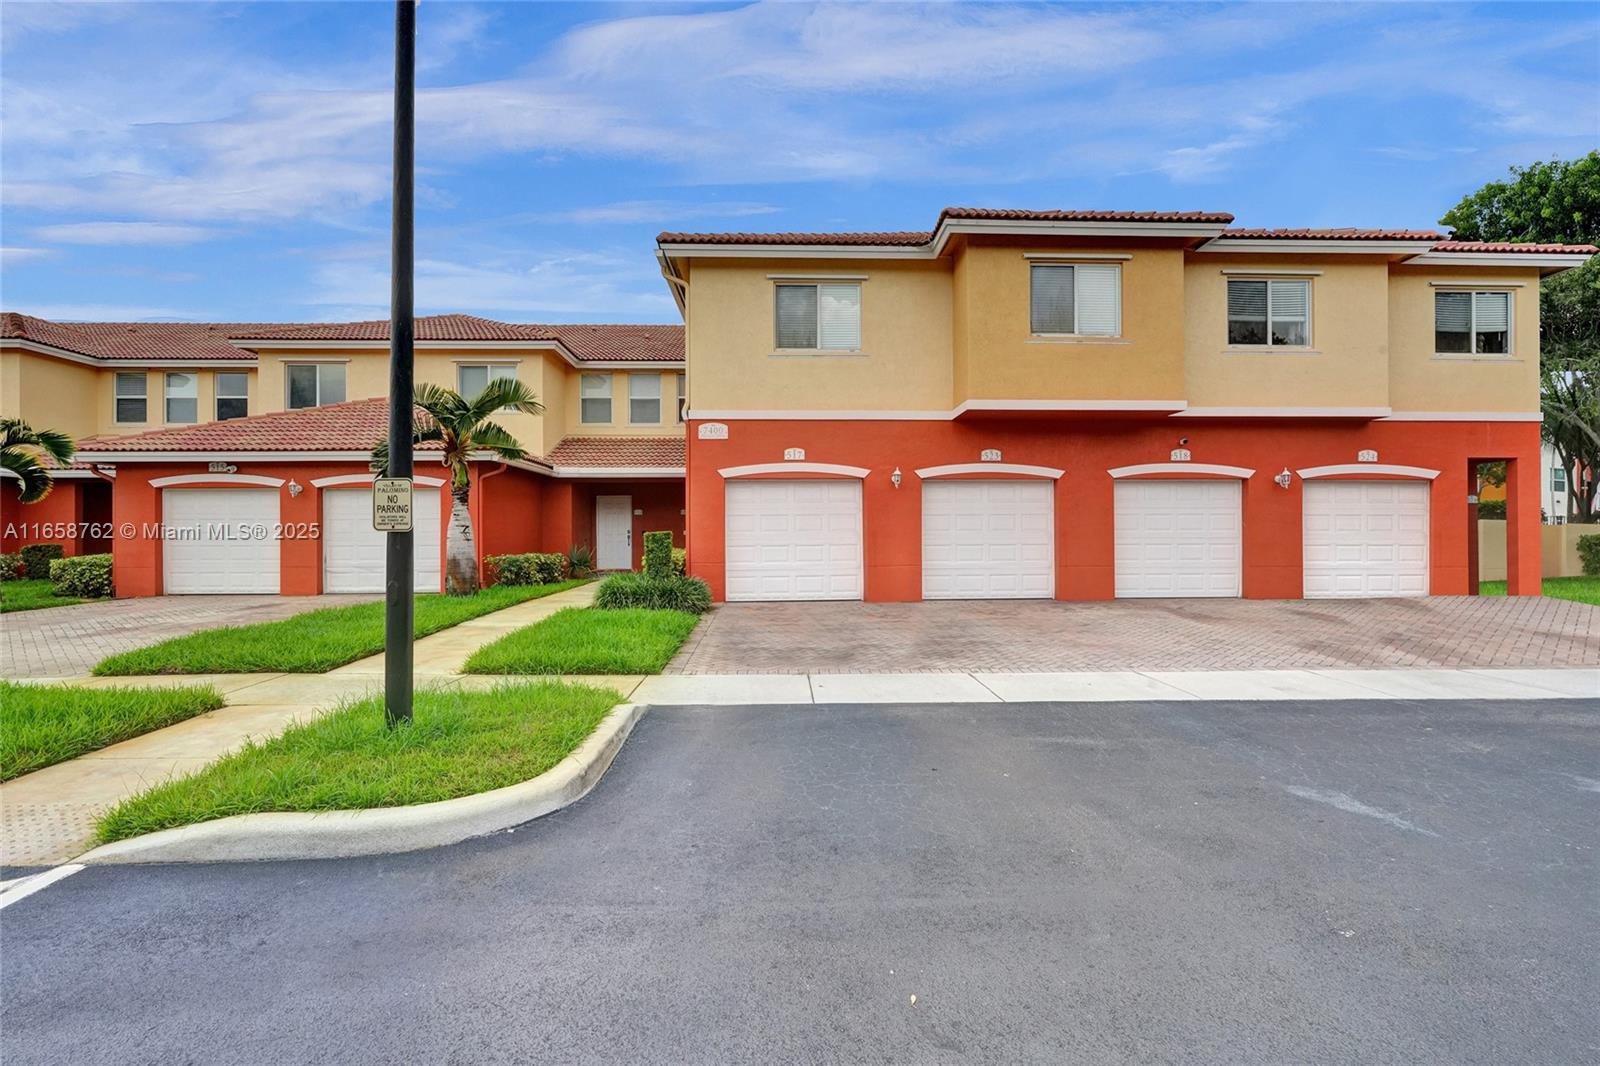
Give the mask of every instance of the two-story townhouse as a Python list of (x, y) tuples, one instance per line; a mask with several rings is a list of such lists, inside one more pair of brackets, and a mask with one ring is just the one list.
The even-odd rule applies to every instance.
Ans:
[(811, 233), (662, 233), (657, 260), (685, 316), (689, 386), (687, 484), (689, 566), (723, 599), (829, 599), (1395, 596), (1468, 593), (1475, 540), (1467, 501), (1478, 463), (1508, 462), (1510, 591), (1539, 592), (1539, 279), (1580, 264), (1597, 250), (1586, 246), (1466, 244), (1426, 231), (1230, 229), (1228, 213), (947, 210), (928, 232)]
[[(7, 314), (3, 339), (5, 412), (79, 437), (79, 456), (44, 502), (21, 508), (13, 481), (3, 487), (7, 549), (32, 541), (62, 542), (68, 551), (111, 550), (118, 594), (379, 591), (383, 585), (383, 538), (370, 527), (370, 449), (387, 431), (388, 324), (67, 324)], [(646, 529), (684, 533), (682, 327), (674, 325), (535, 325), (503, 323), (462, 315), (440, 315), (417, 319), (415, 378), (474, 394), (493, 378), (516, 377), (530, 386), (545, 408), (537, 416), (508, 411), (500, 422), (528, 451), (527, 459), (505, 464), (487, 452), (472, 463), (474, 543), (480, 555), (589, 546), (603, 569), (637, 566)], [(417, 458), (417, 583), (423, 589), (440, 587), (449, 499), (444, 470), (430, 469), (425, 445)], [(212, 526), (267, 532), (265, 536), (210, 536)], [(69, 522), (97, 534), (93, 541), (62, 535)], [(235, 372), (247, 378), (236, 391), (225, 377)]]

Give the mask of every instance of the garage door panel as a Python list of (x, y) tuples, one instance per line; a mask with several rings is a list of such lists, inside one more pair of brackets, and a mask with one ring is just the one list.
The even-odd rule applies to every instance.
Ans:
[(1054, 593), (1054, 483), (1034, 480), (956, 481), (930, 481), (923, 485), (923, 597), (931, 599), (1049, 598)]
[(1228, 597), (1240, 595), (1241, 511), (1238, 481), (1185, 480), (1181, 481), (1121, 481), (1115, 487), (1115, 588), (1117, 597)]
[[(323, 591), (330, 593), (367, 593), (384, 591), (386, 580), (386, 535), (371, 528), (371, 488), (365, 487), (323, 491)], [(441, 587), (441, 500), (439, 491), (422, 487), (414, 494), (414, 589), (419, 593), (438, 592)]]
[(729, 482), (726, 488), (726, 596), (730, 600), (859, 599), (863, 592), (860, 482), (813, 480)]
[(273, 488), (168, 489), (162, 492), (163, 524), (182, 533), (163, 542), (164, 591), (169, 594), (277, 594), (280, 590), (280, 541), (257, 533), (268, 532), (281, 522), (279, 491)]
[(1397, 482), (1328, 481), (1307, 483), (1304, 490), (1303, 547), (1304, 593), (1309, 598), (1346, 598), (1426, 595), (1429, 591), (1428, 556), (1430, 488), (1426, 482)]

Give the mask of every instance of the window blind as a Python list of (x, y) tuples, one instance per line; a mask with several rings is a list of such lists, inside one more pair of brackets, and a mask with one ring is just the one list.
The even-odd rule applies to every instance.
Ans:
[(1442, 353), (1465, 353), (1471, 350), (1470, 338), (1473, 299), (1470, 292), (1437, 292), (1435, 296), (1435, 351)]
[(1075, 332), (1074, 305), (1074, 267), (1067, 265), (1034, 265), (1031, 269), (1031, 305), (1030, 328), (1033, 334), (1070, 334)]
[(629, 378), (630, 422), (637, 424), (655, 424), (661, 422), (661, 380), (658, 374), (631, 374)]
[(1509, 294), (1502, 292), (1479, 292), (1473, 294), (1476, 329), (1480, 332), (1506, 332), (1509, 327)]
[(818, 339), (816, 347), (831, 350), (855, 350), (860, 348), (860, 286), (855, 284), (823, 284), (817, 286), (818, 323), (817, 328)]
[(1075, 274), (1074, 311), (1075, 315), (1074, 332), (1081, 335), (1114, 336), (1120, 332), (1120, 268), (1115, 265), (1081, 265), (1070, 268)]
[(1269, 283), (1269, 313), (1271, 328), (1271, 343), (1278, 345), (1302, 346), (1308, 343), (1309, 297), (1310, 283), (1306, 281), (1274, 281)]
[(776, 290), (776, 344), (779, 349), (813, 349), (817, 347), (817, 324), (818, 287), (814, 285), (777, 285)]

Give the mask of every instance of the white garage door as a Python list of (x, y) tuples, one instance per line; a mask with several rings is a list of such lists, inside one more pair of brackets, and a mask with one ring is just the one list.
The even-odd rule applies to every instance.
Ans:
[(1430, 487), (1427, 483), (1403, 481), (1312, 481), (1304, 484), (1303, 543), (1304, 595), (1309, 598), (1425, 596), (1429, 590), (1429, 559), (1428, 550)]
[(861, 599), (863, 590), (861, 486), (859, 480), (729, 481), (726, 486), (726, 593), (728, 600), (808, 600)]
[(930, 481), (923, 486), (922, 559), (924, 598), (935, 599), (1047, 598), (1053, 595), (1053, 482), (1035, 480), (959, 481)]
[(1234, 480), (1117, 481), (1115, 488), (1115, 595), (1120, 598), (1155, 597), (1235, 597), (1241, 595), (1241, 550), (1242, 536), (1240, 483)]
[[(385, 534), (372, 529), (371, 487), (364, 487), (325, 490), (323, 499), (324, 591), (329, 593), (382, 592), (385, 588)], [(415, 590), (419, 593), (438, 592), (441, 588), (441, 498), (439, 489), (417, 485), (414, 494), (414, 556)]]
[(273, 534), (280, 521), (280, 490), (273, 488), (228, 488), (180, 489), (170, 488), (162, 490), (163, 524), (170, 531), (163, 543), (164, 591), (169, 594), (279, 593), (280, 541)]

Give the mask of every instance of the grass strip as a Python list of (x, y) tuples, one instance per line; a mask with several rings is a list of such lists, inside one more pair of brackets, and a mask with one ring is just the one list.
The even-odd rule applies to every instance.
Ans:
[[(204, 630), (112, 656), (95, 665), (94, 674), (119, 676), (134, 675), (274, 672), (320, 673), (384, 651), (384, 603), (380, 601), (349, 606), (321, 608), (276, 621)], [(584, 581), (577, 580), (539, 586), (495, 586), (463, 598), (431, 593), (416, 597), (414, 633), (419, 638), (491, 612), (582, 585)]]
[(223, 706), (223, 699), (212, 687), (146, 688), (89, 688), (59, 685), (38, 685), (0, 682), (0, 781), (8, 780)]
[(540, 680), (477, 693), (446, 689), (421, 689), (415, 695), (413, 724), (391, 730), (385, 726), (381, 696), (349, 703), (321, 718), (292, 728), (276, 738), (247, 746), (191, 776), (162, 784), (121, 803), (98, 822), (97, 838), (101, 843), (233, 815), (274, 811), (309, 812), (414, 805), (475, 794), (528, 780), (551, 768), (581, 744), (622, 697), (610, 690)]
[(566, 608), (479, 649), (467, 661), (462, 672), (483, 674), (659, 674), (693, 630), (698, 620), (697, 615), (674, 610)]
[(52, 582), (47, 579), (21, 579), (0, 583), (0, 613), (26, 611), (89, 602), (79, 597), (56, 596), (52, 590)]
[[(1543, 579), (1542, 588), (1544, 597), (1558, 598), (1600, 606), (1600, 576), (1579, 576), (1575, 577), (1548, 577)], [(1479, 594), (1485, 596), (1506, 596), (1507, 581), (1480, 581)]]

